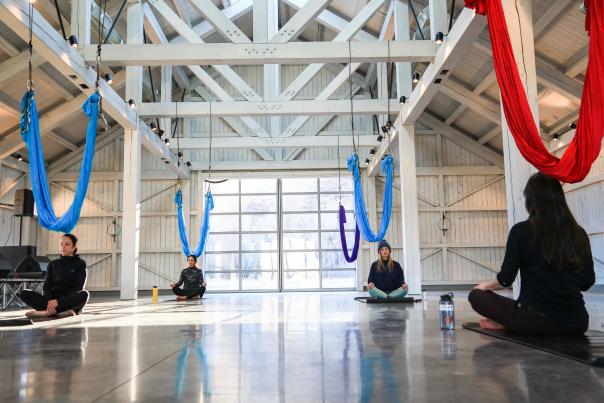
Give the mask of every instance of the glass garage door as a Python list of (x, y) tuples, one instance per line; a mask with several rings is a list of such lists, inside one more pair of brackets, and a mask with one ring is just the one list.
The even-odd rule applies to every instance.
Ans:
[(221, 184), (212, 185), (215, 207), (211, 214), (210, 232), (204, 264), (207, 281), (213, 291), (267, 291), (290, 290), (353, 289), (356, 283), (355, 265), (346, 262), (340, 250), (337, 213), (340, 199), (345, 207), (350, 221), (347, 225), (347, 238), (351, 244), (354, 239), (352, 180), (342, 180), (342, 192), (339, 191), (338, 178), (233, 179)]

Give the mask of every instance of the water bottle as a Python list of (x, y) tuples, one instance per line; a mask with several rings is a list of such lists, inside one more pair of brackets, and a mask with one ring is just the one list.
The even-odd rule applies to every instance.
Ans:
[(152, 291), (152, 302), (155, 303), (153, 304), (158, 303), (159, 295), (158, 287), (157, 286), (153, 286)]
[(443, 330), (454, 330), (455, 328), (454, 313), (453, 292), (446, 293), (448, 294), (441, 295), (439, 304), (440, 320), (440, 328)]

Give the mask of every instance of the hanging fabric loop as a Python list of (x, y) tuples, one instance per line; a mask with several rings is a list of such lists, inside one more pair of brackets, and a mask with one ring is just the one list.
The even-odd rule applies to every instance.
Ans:
[(204, 212), (202, 220), (202, 225), (200, 229), (200, 238), (197, 246), (195, 250), (191, 251), (189, 244), (185, 219), (182, 206), (182, 192), (179, 188), (176, 193), (175, 202), (177, 205), (177, 212), (179, 232), (183, 252), (185, 256), (189, 256), (194, 255), (196, 258), (202, 255), (205, 250), (210, 227), (209, 224), (211, 210), (214, 208), (214, 202), (210, 191), (207, 192), (205, 197)]
[(354, 187), (355, 209), (356, 221), (359, 229), (364, 239), (369, 242), (377, 242), (383, 239), (388, 228), (391, 216), (392, 208), (393, 167), (393, 159), (391, 155), (386, 156), (381, 163), (381, 169), (386, 175), (385, 191), (383, 197), (383, 210), (381, 223), (379, 231), (374, 234), (371, 229), (367, 215), (365, 206), (360, 173), (358, 155), (354, 152), (348, 159), (348, 170), (353, 173)]
[(360, 247), (360, 231), (358, 225), (355, 224), (355, 238), (353, 248), (351, 253), (349, 255), (347, 244), (345, 228), (344, 224), (346, 223), (346, 215), (344, 207), (341, 203), (339, 206), (338, 218), (339, 216), (339, 230), (342, 249), (345, 259), (349, 263), (355, 262), (358, 256), (358, 252)]
[(28, 149), (30, 178), (40, 224), (45, 228), (53, 231), (69, 233), (77, 224), (86, 194), (92, 168), (97, 132), (98, 111), (100, 96), (95, 92), (86, 100), (82, 108), (88, 119), (85, 148), (73, 202), (61, 217), (56, 216), (51, 200), (39, 128), (38, 113), (34, 97), (34, 91), (27, 90), (22, 98), (21, 107), (22, 112), (20, 124), (21, 135)]

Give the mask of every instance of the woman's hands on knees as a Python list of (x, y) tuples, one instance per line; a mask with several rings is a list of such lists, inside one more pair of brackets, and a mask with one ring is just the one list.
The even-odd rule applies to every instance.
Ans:
[(49, 300), (47, 304), (47, 310), (49, 311), (56, 310), (56, 309), (58, 305), (58, 301), (55, 299), (51, 300)]
[(376, 288), (375, 287), (374, 283), (370, 282), (369, 284), (368, 282), (367, 289), (369, 290), (374, 289), (372, 288)]
[(502, 288), (498, 281), (496, 280), (491, 280), (489, 281), (485, 281), (478, 284), (473, 289), (484, 290), (482, 291), (502, 289), (500, 288)]
[(403, 283), (402, 286), (402, 288), (406, 290), (408, 289), (408, 285), (407, 283)]

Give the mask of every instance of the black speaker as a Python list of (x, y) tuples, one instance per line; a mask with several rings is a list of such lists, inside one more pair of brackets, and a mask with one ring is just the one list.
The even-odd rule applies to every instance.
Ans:
[(14, 216), (34, 216), (34, 199), (32, 190), (28, 189), (19, 189), (15, 191), (14, 208)]

